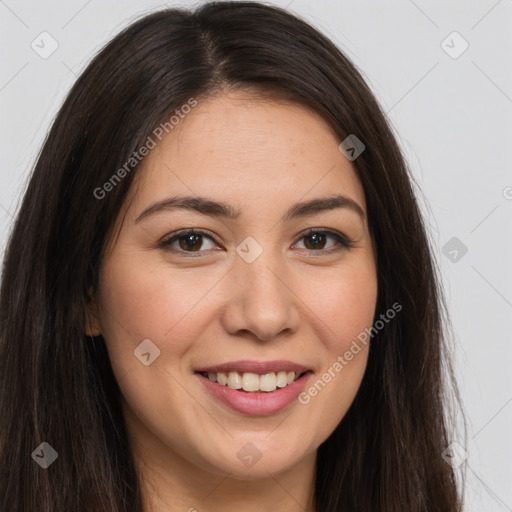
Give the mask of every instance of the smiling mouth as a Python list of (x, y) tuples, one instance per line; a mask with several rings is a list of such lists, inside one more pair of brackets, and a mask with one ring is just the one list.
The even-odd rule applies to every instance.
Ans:
[(240, 373), (236, 371), (224, 372), (195, 372), (199, 375), (221, 386), (228, 387), (234, 390), (247, 393), (272, 393), (273, 391), (285, 388), (294, 382), (302, 378), (307, 374), (312, 373), (311, 369), (303, 372), (285, 371), (271, 372), (264, 374), (258, 374), (250, 372)]

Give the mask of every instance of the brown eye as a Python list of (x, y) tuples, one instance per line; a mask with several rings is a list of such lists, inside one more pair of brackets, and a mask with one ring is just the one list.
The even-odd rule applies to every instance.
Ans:
[(321, 233), (312, 233), (312, 234), (305, 236), (303, 240), (307, 241), (305, 244), (306, 248), (311, 250), (318, 249), (323, 249), (325, 245), (326, 235)]
[(194, 234), (190, 234), (181, 236), (177, 239), (179, 243), (180, 248), (184, 250), (190, 249), (194, 251), (200, 249), (202, 242), (202, 235)]
[[(313, 252), (328, 252), (350, 248), (352, 247), (352, 243), (345, 237), (339, 233), (331, 231), (321, 230), (315, 230), (308, 232), (301, 237), (301, 240), (305, 240), (304, 244), (306, 249)], [(336, 242), (326, 249), (326, 240), (330, 238)]]
[[(192, 253), (197, 252), (204, 252), (202, 249), (206, 238), (213, 242), (212, 237), (201, 231), (193, 230), (189, 230), (180, 232), (163, 241), (160, 245), (161, 248), (168, 251)], [(216, 246), (214, 242), (212, 246)]]

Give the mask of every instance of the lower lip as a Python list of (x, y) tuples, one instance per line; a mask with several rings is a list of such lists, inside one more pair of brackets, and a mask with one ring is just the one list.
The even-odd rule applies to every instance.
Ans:
[(236, 411), (248, 415), (270, 415), (279, 412), (289, 405), (294, 401), (304, 388), (307, 381), (312, 372), (308, 371), (298, 379), (283, 388), (277, 388), (272, 392), (247, 392), (233, 389), (226, 385), (221, 385), (198, 373), (196, 374), (208, 391), (220, 401)]

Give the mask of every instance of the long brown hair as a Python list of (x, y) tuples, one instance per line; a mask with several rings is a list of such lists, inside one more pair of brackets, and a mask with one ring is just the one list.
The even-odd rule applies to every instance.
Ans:
[[(316, 512), (398, 512), (457, 512), (462, 506), (455, 470), (441, 458), (451, 439), (453, 413), (449, 404), (459, 401), (446, 342), (445, 308), (426, 229), (417, 203), (409, 171), (384, 113), (356, 67), (334, 44), (306, 22), (284, 10), (254, 2), (209, 2), (193, 11), (169, 8), (144, 16), (117, 35), (94, 58), (73, 86), (56, 118), (39, 155), (18, 212), (6, 250), (0, 294), (0, 461), (0, 509), (11, 512), (142, 512), (142, 497), (120, 407), (120, 394), (102, 336), (89, 340), (83, 330), (89, 287), (96, 288), (103, 250), (137, 170), (136, 165), (100, 200), (93, 191), (105, 184), (168, 116), (192, 97), (199, 99), (223, 89), (248, 88), (270, 97), (286, 98), (312, 108), (324, 118), (342, 140), (352, 133), (365, 144), (365, 151), (353, 162), (365, 192), (370, 230), (377, 249), (378, 287), (377, 313), (385, 312), (397, 300), (404, 309), (372, 340), (366, 373), (354, 402), (334, 432), (318, 449), (315, 494)], [(30, 455), (45, 441), (59, 453), (57, 461), (43, 471)]]

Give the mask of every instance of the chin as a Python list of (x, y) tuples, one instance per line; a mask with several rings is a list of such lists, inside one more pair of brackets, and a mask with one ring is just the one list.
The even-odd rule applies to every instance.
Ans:
[(228, 453), (219, 454), (209, 461), (209, 465), (221, 473), (230, 474), (230, 478), (237, 480), (255, 481), (269, 478), (269, 474), (274, 475), (284, 472), (299, 464), (305, 455), (302, 450), (305, 446), (285, 446), (277, 436), (271, 443), (265, 442), (264, 437), (269, 435), (265, 432), (261, 441), (234, 442), (226, 448)]

